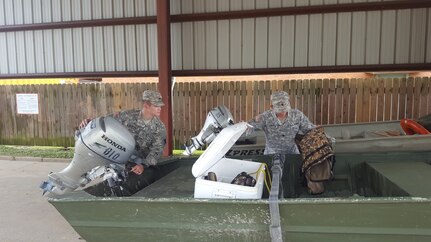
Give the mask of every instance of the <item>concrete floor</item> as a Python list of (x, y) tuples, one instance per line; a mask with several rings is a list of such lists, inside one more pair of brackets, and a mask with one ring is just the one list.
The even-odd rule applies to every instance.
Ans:
[(73, 229), (68, 223), (47, 200), (46, 197), (42, 197), (42, 192), (39, 188), (40, 183), (47, 178), (50, 171), (59, 171), (68, 165), (68, 163), (62, 162), (46, 162), (14, 160), (0, 160), (0, 218), (0, 241), (5, 242), (48, 242), (52, 241), (59, 242), (85, 242)]

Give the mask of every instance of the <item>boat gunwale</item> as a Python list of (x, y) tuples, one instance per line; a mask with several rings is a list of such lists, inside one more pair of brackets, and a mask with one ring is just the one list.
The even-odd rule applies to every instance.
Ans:
[[(171, 202), (180, 203), (208, 203), (206, 202), (225, 204), (233, 203), (252, 204), (269, 204), (269, 200), (265, 199), (206, 199), (184, 198), (155, 198), (135, 197), (101, 197), (75, 198), (71, 197), (59, 198), (48, 198), (49, 203), (66, 202), (127, 202), (149, 202), (162, 203), (166, 202), (173, 203)], [(317, 198), (287, 198), (279, 199), (279, 204), (348, 204), (352, 203), (365, 204), (398, 203), (431, 203), (431, 197), (356, 197), (333, 197)]]

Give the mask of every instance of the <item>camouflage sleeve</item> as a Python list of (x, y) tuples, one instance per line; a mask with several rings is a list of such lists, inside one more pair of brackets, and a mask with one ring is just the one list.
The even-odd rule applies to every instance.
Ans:
[(302, 133), (303, 134), (304, 134), (310, 130), (316, 127), (308, 118), (306, 115), (301, 112), (301, 119), (299, 128)]
[(112, 113), (105, 116), (108, 117), (112, 117), (117, 120), (121, 122), (122, 124), (124, 121), (124, 117), (125, 111), (120, 112)]
[(254, 118), (248, 121), (247, 123), (253, 127), (248, 127), (244, 135), (247, 136), (249, 136), (253, 134), (256, 129), (261, 129), (263, 128), (263, 124), (261, 115), (259, 115)]
[(154, 141), (149, 149), (149, 153), (148, 154), (145, 158), (144, 163), (149, 166), (156, 165), (158, 160), (159, 160), (163, 153), (163, 150), (165, 146), (166, 142), (166, 130), (163, 126), (155, 135)]
[(255, 129), (262, 129), (263, 127), (263, 118), (262, 114), (260, 114), (256, 116), (252, 119), (248, 121), (248, 124), (252, 125), (254, 128)]

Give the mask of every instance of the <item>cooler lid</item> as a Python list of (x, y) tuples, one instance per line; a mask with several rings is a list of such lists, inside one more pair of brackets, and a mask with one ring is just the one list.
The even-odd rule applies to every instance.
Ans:
[(245, 122), (241, 122), (234, 125), (224, 128), (216, 137), (207, 148), (201, 156), (197, 159), (192, 168), (192, 173), (194, 177), (198, 177), (203, 175), (223, 157), (234, 144), (247, 128), (248, 124)]

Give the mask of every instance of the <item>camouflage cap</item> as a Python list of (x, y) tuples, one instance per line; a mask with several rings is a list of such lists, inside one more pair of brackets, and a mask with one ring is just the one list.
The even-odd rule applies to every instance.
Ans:
[(271, 101), (273, 109), (276, 113), (287, 112), (291, 109), (289, 98), (289, 96), (286, 92), (282, 91), (276, 91), (278, 92), (274, 92), (271, 96)]
[(161, 94), (158, 92), (150, 90), (147, 90), (143, 92), (142, 96), (142, 100), (145, 101), (149, 101), (152, 105), (157, 106), (164, 106), (165, 104), (163, 103)]

